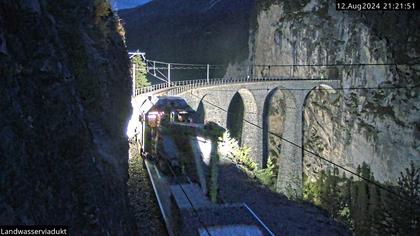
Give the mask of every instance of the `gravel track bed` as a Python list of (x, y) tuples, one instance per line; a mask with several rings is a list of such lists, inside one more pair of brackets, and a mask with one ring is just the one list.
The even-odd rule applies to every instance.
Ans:
[(164, 236), (168, 235), (165, 226), (153, 189), (153, 188), (148, 176), (147, 170), (142, 159), (135, 148), (130, 148), (131, 159), (129, 161), (129, 173), (130, 177), (128, 181), (128, 194), (131, 210), (135, 218), (139, 235), (145, 235)]

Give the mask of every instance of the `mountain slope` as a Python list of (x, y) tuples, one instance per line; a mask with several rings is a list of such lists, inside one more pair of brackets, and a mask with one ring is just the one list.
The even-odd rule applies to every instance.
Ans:
[(233, 0), (229, 1), (213, 0), (197, 0), (193, 1), (185, 0), (157, 0), (137, 8), (119, 11), (119, 15), (123, 20), (127, 35), (127, 45), (130, 50), (139, 49), (145, 52), (148, 58), (162, 61), (192, 63), (203, 63), (222, 64), (232, 59), (240, 61), (248, 58), (248, 44), (249, 20), (254, 0)]

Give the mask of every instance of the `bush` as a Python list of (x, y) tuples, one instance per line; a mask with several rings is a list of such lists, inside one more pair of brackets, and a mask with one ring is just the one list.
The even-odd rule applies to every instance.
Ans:
[(239, 147), (234, 153), (234, 161), (238, 164), (244, 166), (247, 170), (252, 171), (256, 170), (257, 168), (257, 166), (255, 162), (251, 160), (249, 156), (250, 148), (248, 147)]
[(239, 165), (243, 171), (245, 171), (247, 175), (253, 178), (255, 177), (260, 183), (268, 187), (274, 191), (275, 189), (277, 178), (278, 168), (277, 163), (275, 158), (271, 157), (268, 160), (267, 167), (263, 169), (259, 169), (257, 165), (249, 156), (250, 148), (246, 147), (240, 147), (237, 140), (229, 135), (231, 134), (227, 130), (223, 135), (219, 141), (220, 150), (220, 154), (226, 158), (230, 159), (235, 163)]
[(267, 163), (267, 167), (263, 169), (258, 169), (255, 171), (255, 175), (259, 182), (266, 186), (268, 186), (271, 190), (275, 191), (276, 184), (277, 182), (278, 166), (276, 162), (276, 159), (270, 156)]

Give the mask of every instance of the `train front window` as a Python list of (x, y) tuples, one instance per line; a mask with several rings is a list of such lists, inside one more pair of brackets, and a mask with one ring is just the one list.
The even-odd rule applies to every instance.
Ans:
[(177, 99), (179, 100), (175, 100), (174, 103), (174, 107), (177, 108), (186, 108), (188, 105), (185, 100), (181, 99)]

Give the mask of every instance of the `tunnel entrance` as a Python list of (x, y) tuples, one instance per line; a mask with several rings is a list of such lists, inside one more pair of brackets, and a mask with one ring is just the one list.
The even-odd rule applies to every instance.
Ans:
[(244, 103), (242, 98), (240, 94), (237, 91), (233, 97), (229, 105), (228, 111), (227, 122), (227, 128), (229, 131), (232, 137), (236, 139), (241, 146), (242, 142), (242, 132), (243, 128), (244, 110)]

